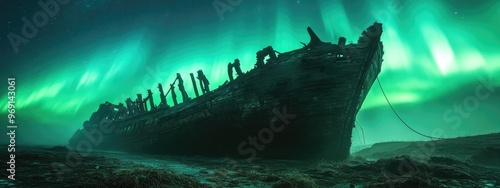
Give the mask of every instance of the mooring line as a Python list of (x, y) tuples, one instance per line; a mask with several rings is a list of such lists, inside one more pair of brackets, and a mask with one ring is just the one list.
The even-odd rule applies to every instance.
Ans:
[(378, 77), (377, 76), (377, 81), (380, 88), (387, 102), (394, 113), (403, 124), (412, 131), (422, 136), (432, 139), (436, 139), (438, 140), (442, 139), (446, 139), (448, 138), (435, 137), (424, 134), (417, 131), (408, 125), (401, 117), (396, 111), (390, 102), (382, 86)]
[[(361, 124), (357, 121), (354, 122), (358, 125), (362, 132), (363, 140), (363, 144), (366, 145), (365, 137), (363, 128), (362, 128)], [(358, 132), (358, 136), (359, 138), (359, 134)]]

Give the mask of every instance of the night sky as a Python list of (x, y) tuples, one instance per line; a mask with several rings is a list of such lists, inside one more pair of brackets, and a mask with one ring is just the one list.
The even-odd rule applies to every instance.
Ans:
[[(38, 20), (37, 32), (22, 32), (26, 20), (33, 24), (33, 16), (44, 10), (36, 1), (19, 1), (1, 0), (0, 32), (1, 62), (0, 79), (4, 79), (0, 89), (1, 118), (6, 126), (7, 77), (14, 76), (17, 81), (16, 100), (17, 140), (19, 144), (67, 144), (68, 139), (97, 108), (99, 104), (108, 101), (116, 104), (138, 93), (145, 94), (147, 89), (152, 89), (157, 105), (159, 100), (156, 84), (161, 83), (165, 86), (174, 81), (176, 73), (181, 73), (185, 81), (189, 81), (189, 74), (203, 69), (213, 88), (227, 80), (227, 63), (237, 58), (241, 60), (243, 72), (250, 70), (255, 62), (255, 52), (271, 44), (277, 51), (284, 52), (302, 47), (301, 42), (309, 42), (306, 27), (311, 26), (323, 41), (336, 42), (338, 37), (343, 36), (349, 41), (356, 42), (362, 31), (375, 21), (383, 22), (384, 26), (383, 40), (385, 48), (385, 57), (379, 78), (392, 104), (409, 125), (421, 132), (429, 135), (451, 137), (500, 132), (500, 2), (493, 0), (474, 1), (468, 0), (439, 0), (433, 1), (399, 0), (250, 0), (217, 1), (219, 6), (226, 6), (227, 11), (217, 13), (213, 0), (163, 0), (159, 1), (85, 0), (58, 1), (59, 11)], [(375, 83), (357, 118), (363, 129), (359, 125), (353, 132), (353, 146), (385, 141), (404, 140), (427, 140), (408, 129), (399, 121), (388, 106), (379, 88)], [(185, 84), (189, 95), (194, 96), (191, 84)], [(13, 45), (8, 38), (17, 35), (17, 45)], [(1, 143), (8, 142), (3, 133)], [(26, 43), (18, 41), (21, 36)], [(365, 142), (361, 136), (364, 131)]]

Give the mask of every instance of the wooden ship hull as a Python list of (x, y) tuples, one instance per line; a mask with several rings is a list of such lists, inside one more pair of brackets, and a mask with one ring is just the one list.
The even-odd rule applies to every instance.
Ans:
[(93, 149), (114, 150), (159, 154), (216, 155), (249, 158), (259, 157), (293, 159), (323, 159), (342, 160), (348, 157), (351, 144), (351, 135), (357, 113), (381, 69), (383, 47), (380, 38), (382, 32), (381, 24), (376, 23), (364, 31), (357, 44), (345, 44), (345, 39), (337, 44), (323, 43), (310, 29), (311, 41), (305, 48), (283, 53), (263, 66), (256, 68), (221, 86), (213, 91), (171, 107), (158, 108), (114, 120), (107, 117), (97, 122), (95, 120), (76, 132), (70, 140), (69, 146), (75, 149), (82, 149), (91, 142)]

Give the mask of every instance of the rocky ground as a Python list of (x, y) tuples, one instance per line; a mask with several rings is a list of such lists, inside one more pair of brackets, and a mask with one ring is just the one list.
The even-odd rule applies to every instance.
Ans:
[[(16, 153), (16, 181), (7, 179), (8, 171), (4, 171), (4, 178), (0, 182), (0, 187), (8, 186), (23, 187), (197, 187), (298, 187), (302, 188), (315, 187), (468, 187), (500, 187), (500, 134), (491, 134), (478, 136), (426, 142), (401, 142), (381, 143), (353, 154), (351, 158), (343, 162), (334, 162), (325, 160), (315, 161), (299, 161), (256, 159), (250, 163), (245, 161), (226, 158), (191, 157), (142, 155), (114, 152), (93, 152), (87, 157), (75, 157), (66, 147), (39, 148), (20, 148)], [(2, 148), (0, 163), (7, 164), (7, 150)]]

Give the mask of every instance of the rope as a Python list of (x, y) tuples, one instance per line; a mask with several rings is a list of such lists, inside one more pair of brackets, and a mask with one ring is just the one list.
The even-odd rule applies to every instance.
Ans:
[(362, 138), (360, 137), (359, 132), (357, 128), (357, 125), (356, 128), (356, 132), (358, 136), (360, 143), (361, 144), (363, 144)]
[(363, 128), (362, 128), (361, 124), (357, 121), (354, 122), (357, 123), (357, 124), (361, 130), (362, 131), (363, 141), (364, 145), (366, 145), (365, 137)]
[(417, 131), (408, 125), (400, 116), (393, 107), (385, 93), (385, 92), (382, 86), (378, 77), (377, 76), (377, 81), (380, 88), (387, 102), (394, 113), (403, 124), (412, 131), (424, 137), (426, 137), (432, 139), (437, 139), (437, 140), (441, 139), (445, 139), (447, 138), (434, 137), (421, 133)]

